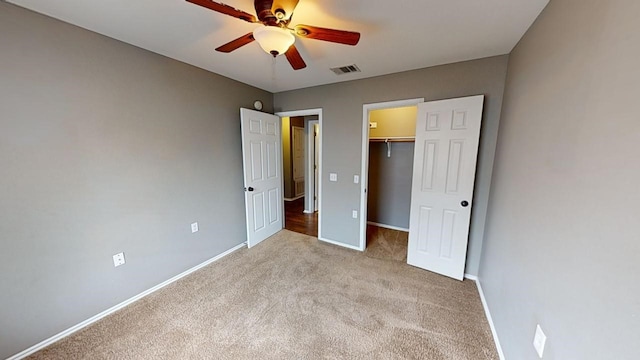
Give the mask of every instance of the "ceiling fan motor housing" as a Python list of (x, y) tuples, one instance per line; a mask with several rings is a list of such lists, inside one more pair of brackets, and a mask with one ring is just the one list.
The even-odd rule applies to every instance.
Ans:
[(279, 21), (285, 19), (286, 17), (286, 12), (282, 9), (276, 9), (274, 13), (274, 14)]
[(255, 9), (259, 20), (264, 24), (268, 26), (276, 26), (278, 22), (277, 16), (272, 11), (272, 1), (256, 0), (254, 3)]

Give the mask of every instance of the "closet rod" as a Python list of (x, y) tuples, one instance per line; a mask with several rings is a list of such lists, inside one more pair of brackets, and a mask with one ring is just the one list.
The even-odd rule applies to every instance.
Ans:
[(372, 142), (415, 142), (415, 137), (399, 137), (395, 138), (389, 137), (391, 138), (370, 138), (369, 141)]

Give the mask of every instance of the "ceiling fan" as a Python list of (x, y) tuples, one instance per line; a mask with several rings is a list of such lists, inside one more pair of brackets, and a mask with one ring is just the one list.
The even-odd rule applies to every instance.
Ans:
[(257, 17), (241, 10), (236, 9), (228, 5), (210, 0), (185, 0), (191, 3), (252, 23), (259, 23), (263, 24), (252, 32), (238, 38), (217, 48), (216, 51), (228, 53), (254, 41), (258, 42), (263, 49), (274, 57), (284, 53), (294, 70), (304, 69), (306, 65), (294, 44), (295, 40), (294, 34), (299, 37), (356, 46), (360, 38), (360, 33), (305, 25), (296, 25), (293, 29), (289, 27), (293, 13), (300, 0), (255, 0), (254, 5)]

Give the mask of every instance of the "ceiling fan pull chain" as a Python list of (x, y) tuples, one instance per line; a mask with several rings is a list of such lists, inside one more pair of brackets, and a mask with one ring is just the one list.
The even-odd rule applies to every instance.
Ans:
[(273, 88), (276, 88), (276, 78), (277, 80), (276, 73), (276, 57), (272, 57), (272, 62), (271, 66), (272, 70), (272, 76), (271, 81), (272, 79), (272, 84)]

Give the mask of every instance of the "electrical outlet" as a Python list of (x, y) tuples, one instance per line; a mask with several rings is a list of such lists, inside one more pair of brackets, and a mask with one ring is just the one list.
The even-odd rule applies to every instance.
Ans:
[(378, 122), (370, 122), (370, 124), (369, 124), (371, 129), (376, 129), (378, 124), (376, 123)]
[(546, 336), (542, 330), (539, 324), (538, 324), (536, 328), (536, 330), (533, 343), (534, 347), (536, 350), (539, 357), (542, 358), (546, 342)]
[(114, 267), (117, 267), (121, 265), (125, 264), (125, 260), (124, 253), (119, 253), (113, 256)]
[(360, 175), (354, 175), (353, 182), (354, 180), (354, 184), (358, 184), (360, 179), (359, 176)]
[(333, 182), (336, 182), (338, 178), (337, 173), (330, 173), (329, 180)]
[(191, 224), (191, 232), (194, 233), (198, 232), (199, 230), (198, 224), (199, 223), (195, 222)]
[(358, 217), (358, 211), (356, 210), (352, 210), (352, 218), (357, 219)]

